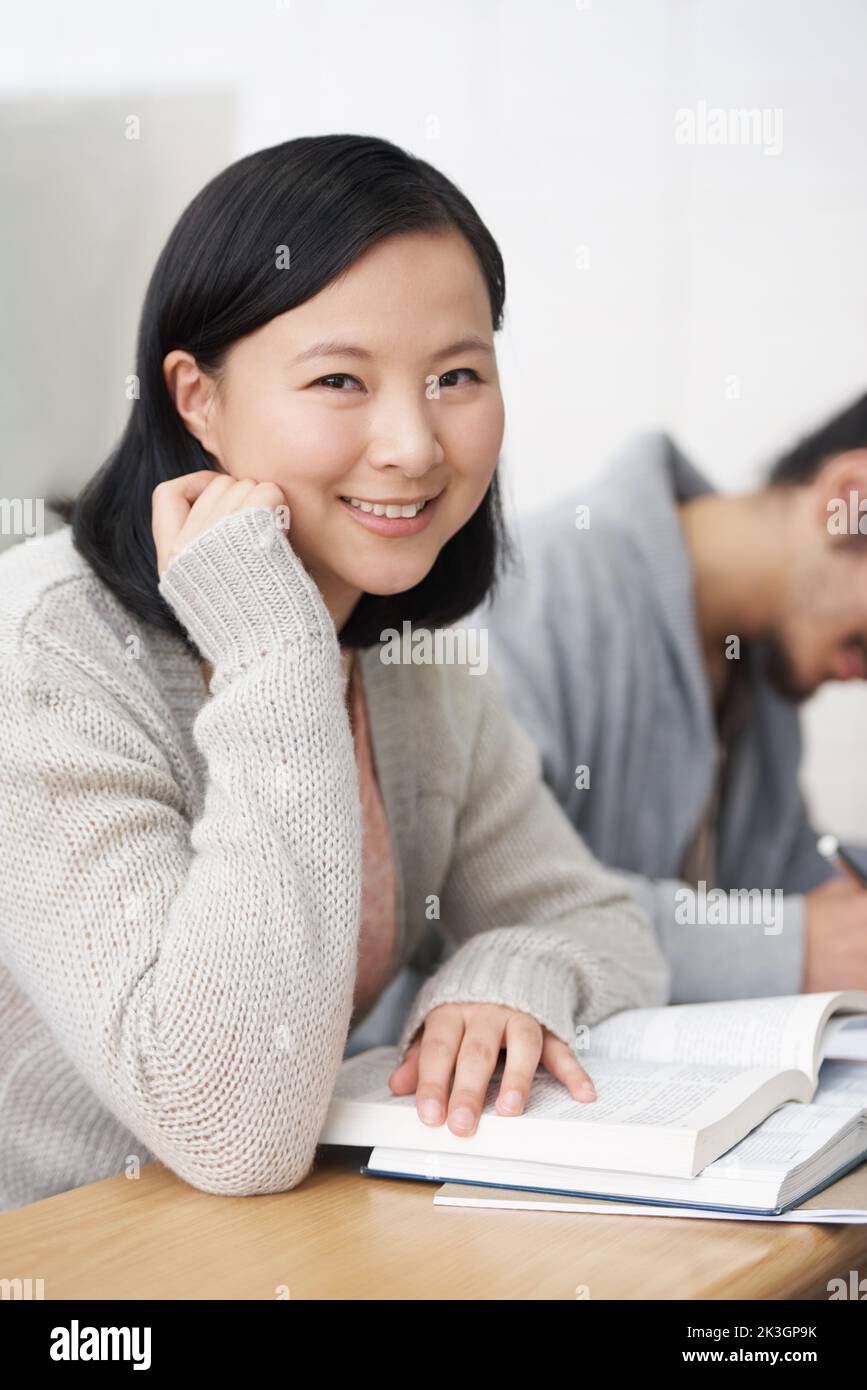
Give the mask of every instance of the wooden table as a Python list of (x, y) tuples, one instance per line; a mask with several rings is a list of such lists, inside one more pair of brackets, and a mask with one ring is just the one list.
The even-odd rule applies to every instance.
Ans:
[(827, 1298), (827, 1280), (856, 1268), (867, 1273), (867, 1226), (821, 1226), (434, 1207), (435, 1183), (362, 1177), (357, 1170), (370, 1151), (321, 1146), (312, 1172), (299, 1188), (284, 1194), (247, 1198), (212, 1197), (188, 1186), (160, 1163), (145, 1167), (136, 1181), (119, 1176), (0, 1215), (0, 1277), (44, 1279), (44, 1299), (187, 1299), (270, 1300), (287, 1295), (293, 1299), (575, 1299), (577, 1286), (586, 1286), (591, 1299)]

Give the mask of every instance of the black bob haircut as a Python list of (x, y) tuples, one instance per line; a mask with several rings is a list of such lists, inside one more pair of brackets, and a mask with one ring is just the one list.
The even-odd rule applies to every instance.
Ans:
[(771, 470), (768, 481), (773, 486), (798, 485), (810, 483), (826, 461), (834, 456), (867, 447), (867, 394), (860, 397), (826, 423), (799, 441), (797, 445), (775, 463)]
[[(204, 468), (222, 470), (214, 456), (185, 428), (165, 385), (161, 363), (172, 349), (188, 350), (205, 371), (218, 372), (229, 346), (277, 316), (311, 299), (373, 245), (399, 233), (459, 231), (473, 247), (488, 290), (494, 332), (501, 328), (505, 295), (504, 267), (499, 248), (466, 196), (433, 166), (384, 139), (347, 134), (299, 137), (241, 158), (210, 181), (182, 213), (158, 259), (146, 293), (138, 333), (136, 370), (140, 393), (118, 444), (99, 470), (74, 499), (52, 500), (51, 504), (72, 527), (75, 547), (126, 608), (151, 625), (177, 633), (194, 652), (196, 647), (159, 592), (156, 553), (151, 528), (152, 493), (159, 483)], [(506, 539), (496, 472), (478, 510), (442, 549), (429, 573), (408, 592), (386, 596), (363, 594), (339, 636), (347, 647), (373, 647), (386, 627), (446, 625), (470, 613), (493, 589)], [(279, 247), (289, 246), (291, 270), (275, 268)]]

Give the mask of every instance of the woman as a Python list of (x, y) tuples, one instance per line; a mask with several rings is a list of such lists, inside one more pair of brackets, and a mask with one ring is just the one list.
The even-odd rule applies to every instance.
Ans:
[(157, 264), (144, 305), (138, 345), (137, 396), (120, 446), (66, 513), (72, 525), (3, 557), (4, 823), (0, 1205), (14, 1206), (157, 1157), (194, 1186), (213, 1193), (250, 1194), (292, 1189), (309, 1171), (347, 1038), (410, 958), (433, 917), (456, 949), (420, 990), (404, 1023), (391, 1089), (415, 1098), (422, 1121), (471, 1135), (501, 1050), (506, 1051), (497, 1111), (518, 1116), (540, 1063), (583, 1102), (595, 1094), (576, 1054), (575, 1025), (664, 1000), (665, 970), (645, 918), (582, 846), (541, 781), (538, 756), (507, 714), (495, 679), (465, 665), (386, 664), (380, 645), (389, 629), (441, 627), (472, 611), (492, 587), (499, 527), (496, 469), (504, 422), (492, 335), (501, 325), (505, 282), (499, 250), (467, 199), (434, 168), (380, 139), (333, 136), (295, 140), (242, 159), (209, 183), (181, 216)]

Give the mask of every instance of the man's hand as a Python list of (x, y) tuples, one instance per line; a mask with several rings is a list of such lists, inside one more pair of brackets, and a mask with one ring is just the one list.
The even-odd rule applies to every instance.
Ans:
[(806, 942), (804, 984), (804, 992), (820, 992), (844, 989), (867, 989), (867, 889), (843, 876), (831, 880), (806, 895)]
[[(452, 1133), (466, 1138), (475, 1132), (487, 1089), (503, 1047), (507, 1051), (504, 1069), (496, 1103), (497, 1113), (504, 1116), (521, 1114), (539, 1063), (562, 1082), (577, 1101), (593, 1102), (597, 1095), (588, 1075), (575, 1058), (570, 1048), (529, 1014), (498, 1005), (475, 1003), (444, 1004), (430, 1011), (404, 1059), (388, 1079), (392, 1090), (400, 1096), (415, 1092), (418, 1114), (426, 1124), (440, 1125), (446, 1117)], [(455, 1081), (448, 1096), (453, 1071)]]

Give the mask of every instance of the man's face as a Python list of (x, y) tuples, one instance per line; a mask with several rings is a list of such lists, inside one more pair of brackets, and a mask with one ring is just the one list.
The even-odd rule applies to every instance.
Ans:
[(828, 461), (812, 483), (799, 488), (789, 518), (791, 532), (787, 566), (774, 624), (765, 635), (770, 654), (768, 674), (772, 684), (786, 698), (799, 702), (808, 698), (827, 680), (867, 679), (867, 450), (853, 451)]

